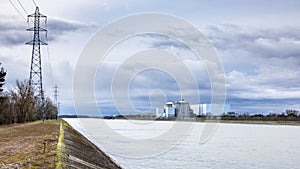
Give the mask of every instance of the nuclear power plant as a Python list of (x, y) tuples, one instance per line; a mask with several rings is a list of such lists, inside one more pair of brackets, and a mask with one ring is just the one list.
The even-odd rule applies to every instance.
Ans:
[(230, 105), (228, 104), (223, 104), (225, 105), (219, 104), (197, 104), (189, 105), (191, 104), (183, 99), (182, 100), (173, 102), (167, 102), (164, 106), (163, 111), (159, 112), (159, 108), (156, 108), (156, 117), (160, 118), (171, 119), (175, 119), (173, 118), (180, 119), (189, 119), (194, 118), (198, 116), (209, 115), (212, 113), (212, 108), (215, 107), (222, 109), (219, 113), (214, 115), (219, 115), (223, 113), (226, 113), (230, 111)]

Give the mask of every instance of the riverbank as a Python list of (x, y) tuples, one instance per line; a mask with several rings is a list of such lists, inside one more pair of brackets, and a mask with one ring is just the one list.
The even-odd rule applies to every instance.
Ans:
[[(0, 168), (5, 168), (9, 169), (14, 168), (38, 168), (51, 169), (55, 168), (56, 160), (56, 154), (58, 137), (59, 129), (59, 122), (55, 120), (56, 121), (38, 121), (29, 123), (9, 125), (0, 126)], [(44, 144), (45, 146), (45, 152), (44, 149)]]
[(59, 138), (57, 150), (58, 154), (57, 153), (58, 160), (55, 168), (98, 168), (117, 169), (122, 168), (116, 164), (111, 158), (104, 153), (97, 147), (69, 125), (68, 123), (61, 119)]

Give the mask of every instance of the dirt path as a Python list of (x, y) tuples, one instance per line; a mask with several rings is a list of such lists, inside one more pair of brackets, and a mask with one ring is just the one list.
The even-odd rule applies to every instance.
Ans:
[[(11, 125), (7, 126), (0, 126), (0, 168), (55, 168), (56, 158), (57, 142), (59, 130), (59, 121), (47, 121), (43, 122), (39, 121), (37, 122)], [(46, 148), (44, 153), (44, 142)]]

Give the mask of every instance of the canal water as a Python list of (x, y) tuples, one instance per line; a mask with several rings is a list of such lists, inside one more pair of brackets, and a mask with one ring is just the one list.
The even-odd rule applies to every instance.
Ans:
[(64, 119), (71, 125), (85, 136), (116, 161), (124, 168), (132, 169), (141, 168), (167, 169), (182, 168), (192, 169), (205, 168), (232, 168), (236, 169), (245, 168), (300, 168), (300, 126), (274, 125), (234, 124), (214, 124), (213, 127), (217, 127), (213, 132), (209, 130), (209, 139), (204, 142), (200, 140), (202, 134), (207, 134), (206, 123), (181, 122), (167, 121), (141, 121), (119, 120), (87, 119)]

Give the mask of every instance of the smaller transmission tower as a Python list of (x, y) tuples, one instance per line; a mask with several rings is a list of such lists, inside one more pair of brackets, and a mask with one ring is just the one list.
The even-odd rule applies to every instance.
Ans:
[(59, 91), (58, 90), (59, 88), (56, 84), (54, 87), (54, 105), (56, 106), (57, 114), (58, 112), (57, 116), (59, 116), (59, 105), (60, 103), (58, 101)]
[(58, 92), (59, 94), (58, 90), (58, 86), (56, 84), (54, 87), (54, 103), (58, 110)]
[(29, 15), (28, 16), (28, 21), (33, 17), (34, 27), (27, 29), (27, 31), (33, 31), (33, 40), (30, 41), (25, 44), (28, 45), (32, 45), (32, 54), (31, 63), (30, 74), (29, 85), (33, 87), (38, 93), (41, 103), (42, 117), (43, 122), (44, 120), (44, 111), (45, 103), (43, 87), (42, 78), (41, 54), (40, 49), (40, 45), (46, 45), (48, 44), (40, 40), (40, 32), (42, 31), (47, 33), (46, 29), (40, 27), (40, 22), (41, 18), (45, 19), (45, 24), (47, 21), (47, 17), (39, 12), (39, 8), (37, 6), (35, 12), (36, 13)]

